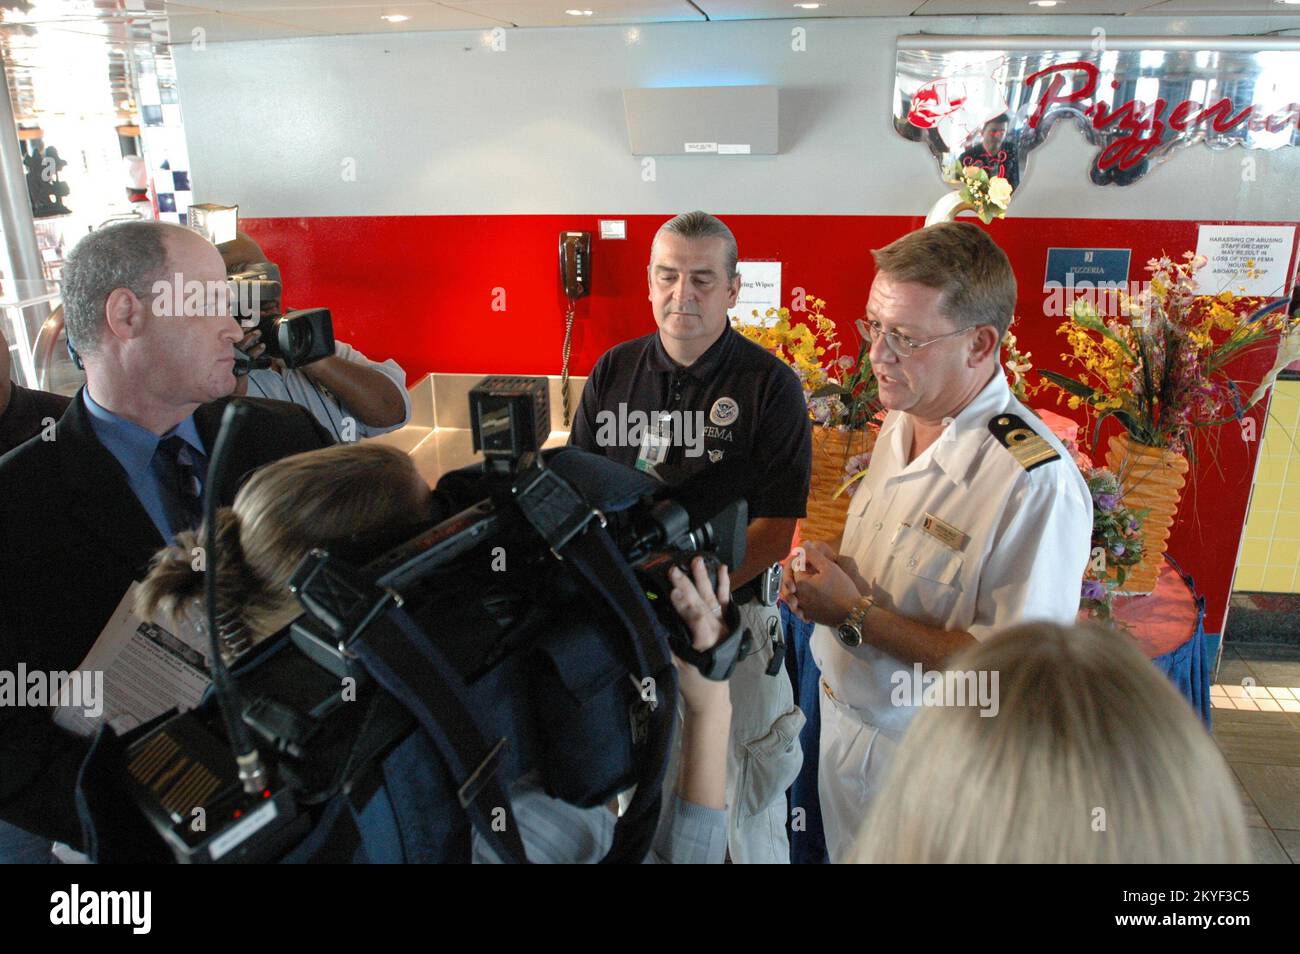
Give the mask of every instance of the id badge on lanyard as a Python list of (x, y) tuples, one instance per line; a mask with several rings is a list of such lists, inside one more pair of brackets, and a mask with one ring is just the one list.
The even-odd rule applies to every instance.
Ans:
[(646, 428), (635, 465), (636, 470), (653, 473), (653, 468), (665, 462), (672, 444), (671, 417), (665, 413), (649, 424)]

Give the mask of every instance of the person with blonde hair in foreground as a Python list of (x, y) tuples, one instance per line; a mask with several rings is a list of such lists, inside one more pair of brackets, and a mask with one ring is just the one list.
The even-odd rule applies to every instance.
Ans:
[[(235, 611), (249, 641), (254, 643), (281, 630), (303, 611), (287, 585), (301, 558), (313, 547), (322, 547), (338, 555), (370, 555), (382, 542), (395, 546), (433, 516), (431, 492), (407, 454), (392, 446), (366, 443), (337, 445), (322, 450), (290, 456), (256, 471), (238, 493), (231, 507), (218, 508), (216, 523), (218, 554), (217, 590), (218, 606)], [(175, 545), (158, 551), (137, 597), (137, 608), (146, 619), (158, 611), (178, 620), (201, 602), (204, 576), (194, 570), (192, 554), (206, 543), (206, 527), (177, 534)]]
[(1227, 765), (1187, 702), (1125, 635), (1094, 625), (1066, 626), (1038, 622), (1011, 628), (953, 658), (948, 669), (999, 673), (1000, 705), (992, 718), (974, 706), (925, 708), (906, 734), (891, 773), (860, 834), (850, 860), (869, 863), (1233, 863), (1250, 861), (1242, 808)]
[[(221, 628), (242, 628), (241, 650), (279, 632), (303, 611), (287, 585), (301, 559), (316, 546), (349, 560), (362, 562), (407, 539), (432, 518), (431, 493), (407, 454), (390, 446), (365, 443), (338, 446), (282, 459), (255, 472), (229, 507), (217, 510), (218, 555), (216, 565), (218, 606), (232, 617)], [(696, 668), (673, 657), (679, 671), (681, 703), (685, 716), (680, 732), (682, 753), (675, 791), (669, 794), (649, 861), (677, 863), (722, 863), (726, 849), (726, 761), (731, 719), (729, 683), (705, 679)], [(612, 844), (616, 815), (605, 807), (581, 808), (546, 795), (534, 773), (510, 785), (510, 801), (529, 861), (569, 863), (599, 861)], [(205, 538), (207, 528), (177, 534), (175, 546), (158, 551), (137, 600), (137, 610), (147, 618), (159, 613), (175, 622), (199, 611), (204, 575), (194, 570), (193, 553)], [(731, 598), (728, 568), (718, 570), (716, 592), (698, 556), (687, 573), (671, 570), (671, 603), (689, 630), (695, 650), (707, 650), (727, 635), (724, 617)], [(471, 858), (476, 862), (498, 861), (491, 848), (474, 832)]]

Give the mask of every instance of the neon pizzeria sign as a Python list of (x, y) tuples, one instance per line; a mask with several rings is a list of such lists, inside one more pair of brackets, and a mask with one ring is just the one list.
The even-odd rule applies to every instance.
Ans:
[(894, 129), (907, 139), (926, 142), (944, 169), (954, 162), (978, 165), (1017, 184), (1028, 171), (1027, 157), (1061, 120), (1079, 127), (1088, 141), (1098, 148), (1089, 174), (1096, 184), (1130, 185), (1176, 150), (1203, 143), (1210, 148), (1272, 149), (1300, 144), (1300, 46), (1289, 39), (1185, 39), (1172, 42), (1139, 38), (1125, 40), (1041, 38), (972, 38), (923, 36), (899, 38), (894, 99)]

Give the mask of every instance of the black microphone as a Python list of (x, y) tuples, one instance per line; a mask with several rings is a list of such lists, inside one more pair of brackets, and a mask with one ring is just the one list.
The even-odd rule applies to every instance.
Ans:
[(219, 635), (221, 617), (216, 594), (216, 576), (219, 563), (217, 550), (216, 515), (219, 506), (218, 493), (228, 469), (229, 448), (236, 442), (238, 433), (247, 423), (252, 411), (247, 403), (234, 399), (225, 408), (209, 462), (204, 498), (204, 520), (206, 524), (205, 552), (205, 597), (213, 688), (237, 762), (241, 783), (246, 793), (254, 794), (265, 788), (266, 770), (253, 743), (243, 717), (237, 687), (222, 657)]

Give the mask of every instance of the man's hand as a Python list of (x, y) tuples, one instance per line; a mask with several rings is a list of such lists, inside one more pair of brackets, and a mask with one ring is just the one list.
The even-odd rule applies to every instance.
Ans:
[[(246, 332), (241, 340), (235, 346), (246, 355), (254, 359), (261, 356), (266, 351), (266, 345), (261, 342), (261, 334), (260, 329), (254, 328)], [(248, 386), (248, 374), (235, 374), (235, 387), (232, 393), (236, 397), (242, 397), (247, 394)]]
[(834, 547), (826, 541), (802, 541), (782, 562), (781, 597), (788, 605), (794, 597), (796, 574), (807, 572), (807, 553), (809, 549), (815, 548), (832, 560), (838, 560)]
[(826, 544), (815, 541), (804, 547), (805, 572), (792, 571), (790, 593), (787, 602), (793, 612), (806, 622), (819, 623), (830, 626), (837, 626), (844, 620), (862, 595), (854, 581), (836, 562), (835, 555)]
[(261, 328), (254, 327), (246, 332), (243, 338), (235, 346), (251, 358), (256, 359), (266, 352), (266, 344), (261, 341)]

